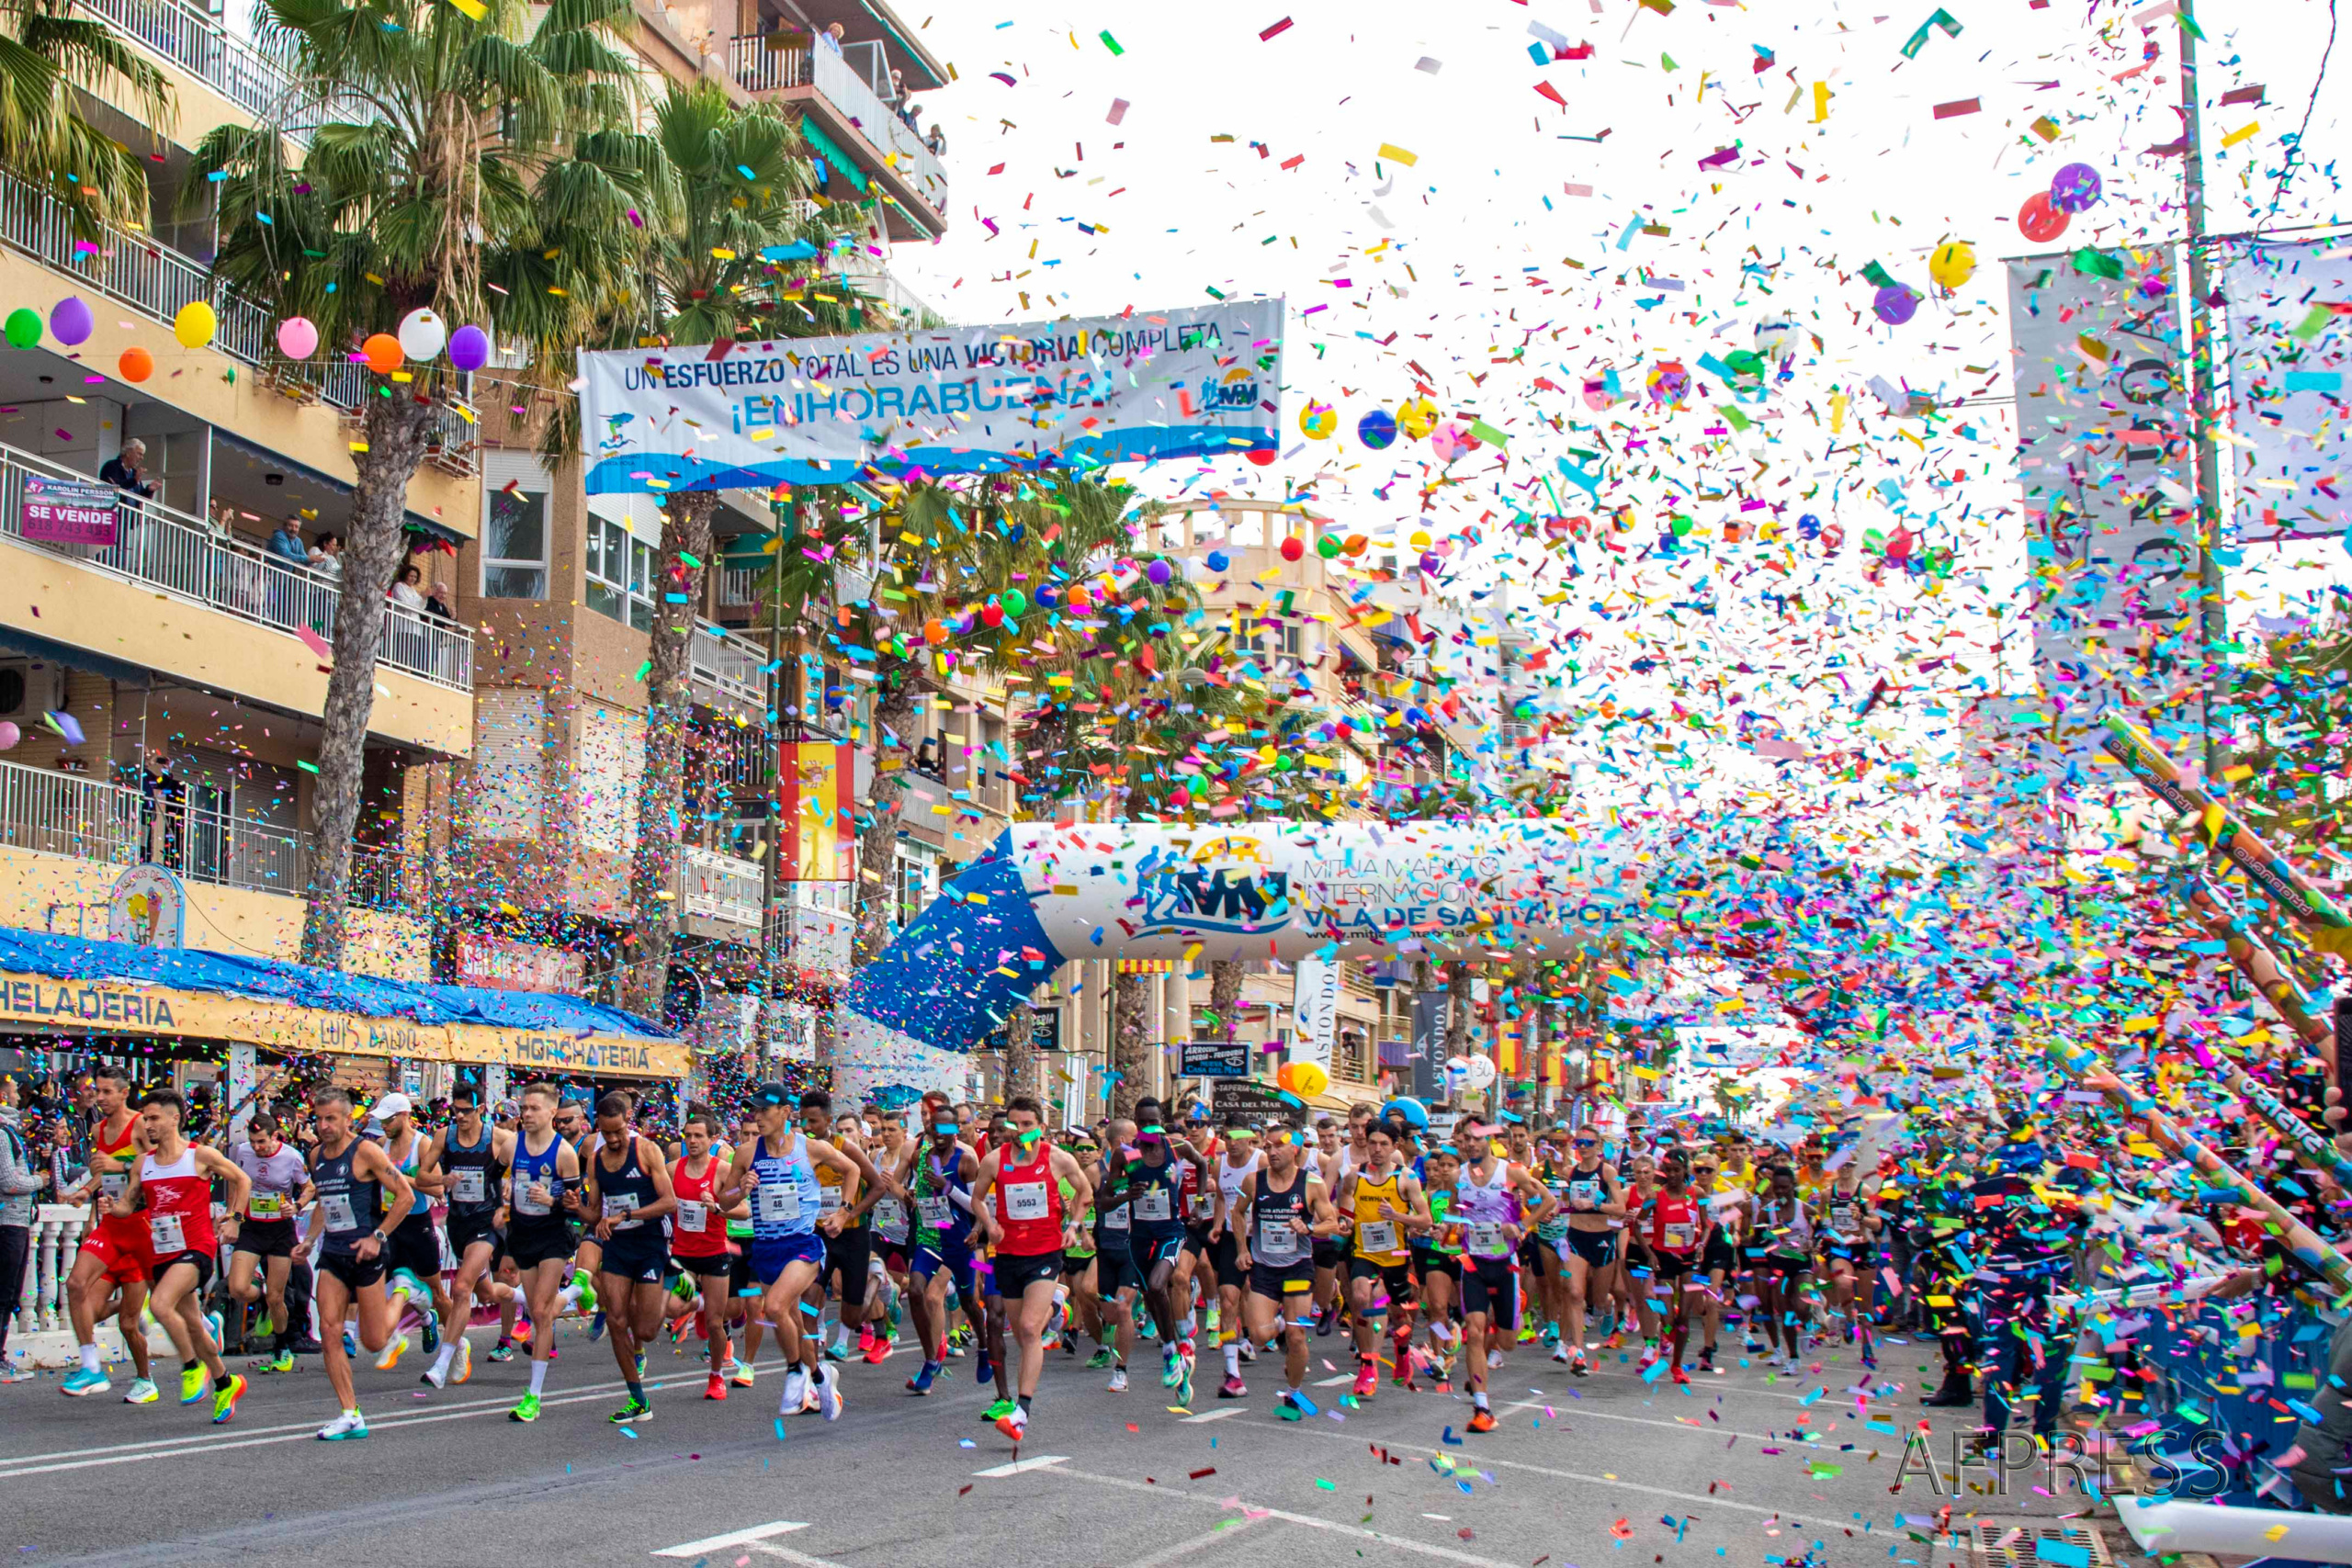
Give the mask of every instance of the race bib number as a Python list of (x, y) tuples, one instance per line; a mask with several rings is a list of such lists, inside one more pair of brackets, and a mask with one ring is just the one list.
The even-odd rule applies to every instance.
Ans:
[(549, 1190), (537, 1181), (522, 1181), (517, 1184), (514, 1205), (516, 1213), (530, 1216), (546, 1216), (551, 1213), (551, 1197), (544, 1198), (534, 1194)]
[(1007, 1183), (1003, 1188), (1005, 1212), (1008, 1218), (1013, 1221), (1043, 1221), (1049, 1218), (1049, 1191), (1045, 1182)]
[(1102, 1220), (1102, 1227), (1105, 1231), (1126, 1232), (1131, 1230), (1131, 1217), (1125, 1206), (1105, 1214)]
[(780, 1224), (795, 1222), (801, 1216), (800, 1195), (797, 1186), (782, 1182), (772, 1184), (763, 1183), (755, 1189), (756, 1198), (755, 1216), (761, 1223)]
[(833, 1213), (842, 1209), (845, 1188), (840, 1185), (820, 1185), (820, 1213)]
[(1843, 1235), (1852, 1235), (1857, 1229), (1854, 1205), (1849, 1201), (1832, 1204), (1830, 1215), (1831, 1228)]
[(254, 1191), (249, 1202), (249, 1217), (255, 1221), (275, 1221), (283, 1218), (286, 1213), (286, 1197), (281, 1193)]
[(159, 1257), (179, 1253), (186, 1249), (183, 1217), (175, 1213), (150, 1213), (149, 1220), (152, 1250)]
[(1661, 1245), (1668, 1250), (1680, 1252), (1689, 1250), (1694, 1246), (1696, 1238), (1696, 1225), (1687, 1223), (1669, 1223), (1664, 1226)]
[(950, 1225), (950, 1202), (944, 1196), (927, 1196), (917, 1200), (923, 1224), (933, 1231), (945, 1231)]
[(633, 1229), (641, 1224), (642, 1221), (625, 1218), (637, 1206), (628, 1196), (618, 1194), (604, 1194), (603, 1199), (603, 1215), (613, 1222), (615, 1230)]
[(320, 1199), (328, 1230), (337, 1232), (352, 1232), (359, 1228), (349, 1194), (330, 1192), (321, 1194)]
[(1214, 1198), (1206, 1193), (1196, 1193), (1191, 1201), (1191, 1212), (1193, 1217), (1199, 1219), (1208, 1219), (1214, 1215), (1216, 1208)]
[(100, 1190), (108, 1200), (119, 1199), (126, 1190), (128, 1183), (128, 1173), (111, 1172), (102, 1174), (100, 1178)]
[(459, 1168), (451, 1172), (450, 1200), (455, 1202), (478, 1205), (487, 1201), (487, 1172), (481, 1168)]
[(1574, 1202), (1588, 1206), (1596, 1206), (1601, 1201), (1603, 1188), (1601, 1181), (1591, 1179), (1584, 1179), (1569, 1182), (1569, 1195)]
[(1306, 1238), (1296, 1234), (1286, 1217), (1279, 1220), (1270, 1218), (1261, 1223), (1256, 1250), (1259, 1260), (1276, 1267), (1286, 1265), (1301, 1257)]
[(876, 1201), (872, 1212), (873, 1221), (879, 1230), (888, 1235), (896, 1235), (903, 1231), (907, 1221), (907, 1211), (899, 1200), (886, 1198)]
[(1138, 1194), (1135, 1201), (1135, 1212), (1137, 1218), (1148, 1221), (1166, 1221), (1171, 1218), (1170, 1197), (1166, 1188), (1153, 1187)]
[(1468, 1249), (1482, 1256), (1493, 1256), (1500, 1254), (1508, 1249), (1503, 1225), (1488, 1223), (1473, 1223), (1466, 1227), (1464, 1234)]
[(1398, 1228), (1393, 1221), (1362, 1222), (1358, 1227), (1357, 1251), (1366, 1254), (1388, 1254), (1398, 1249)]
[(701, 1234), (707, 1229), (709, 1209), (704, 1202), (680, 1199), (676, 1211), (677, 1227), (682, 1233)]

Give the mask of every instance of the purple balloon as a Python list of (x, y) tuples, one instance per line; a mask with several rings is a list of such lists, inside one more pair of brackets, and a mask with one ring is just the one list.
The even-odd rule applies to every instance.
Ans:
[(487, 362), (492, 347), (489, 334), (481, 327), (469, 323), (458, 327), (448, 340), (447, 349), (452, 366), (462, 373), (480, 370)]
[(1878, 318), (1888, 324), (1900, 325), (1911, 320), (1917, 309), (1918, 296), (1904, 285), (1897, 284), (1883, 288), (1876, 293), (1873, 309)]
[(2054, 209), (2070, 214), (2086, 211), (2100, 201), (2103, 192), (2101, 177), (2097, 170), (2087, 164), (2077, 163), (2063, 166), (2053, 178), (2049, 192), (2050, 204)]
[(1146, 576), (1154, 586), (1163, 586), (1170, 581), (1172, 576), (1172, 569), (1166, 559), (1154, 559), (1147, 566)]
[(1424, 573), (1434, 576), (1441, 571), (1442, 565), (1442, 558), (1433, 553), (1424, 553), (1419, 557), (1419, 565)]
[(94, 315), (89, 305), (78, 297), (70, 296), (59, 301), (51, 313), (50, 322), (51, 334), (62, 344), (69, 346), (80, 344), (91, 336), (95, 326)]

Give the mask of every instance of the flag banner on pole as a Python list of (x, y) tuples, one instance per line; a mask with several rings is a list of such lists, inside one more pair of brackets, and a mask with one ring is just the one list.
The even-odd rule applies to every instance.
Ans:
[(2247, 245), (2235, 251), (2225, 268), (2222, 288), (2228, 313), (2231, 417), (2236, 482), (2235, 535), (2241, 543), (2337, 535), (2352, 527), (2352, 486), (2343, 470), (2352, 450), (2345, 431), (2347, 355), (2352, 353), (2352, 250), (2340, 238), (2303, 243)]
[(786, 741), (781, 744), (779, 761), (781, 817), (777, 836), (778, 874), (787, 881), (846, 882), (853, 876), (849, 859), (855, 841), (851, 818), (855, 749), (848, 744), (830, 741)]

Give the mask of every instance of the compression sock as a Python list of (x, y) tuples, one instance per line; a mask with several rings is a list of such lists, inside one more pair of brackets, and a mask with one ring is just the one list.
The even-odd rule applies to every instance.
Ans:
[(548, 1371), (550, 1363), (547, 1361), (534, 1360), (530, 1377), (530, 1393), (534, 1395), (539, 1395), (542, 1392)]
[(80, 1365), (85, 1371), (96, 1372), (101, 1370), (99, 1347), (95, 1344), (83, 1344), (79, 1348)]
[(1227, 1376), (1238, 1378), (1239, 1374), (1239, 1346), (1238, 1341), (1228, 1341), (1222, 1347)]

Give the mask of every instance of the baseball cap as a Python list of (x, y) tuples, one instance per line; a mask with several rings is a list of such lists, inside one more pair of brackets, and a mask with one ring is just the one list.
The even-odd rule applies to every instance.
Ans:
[(750, 1100), (753, 1105), (782, 1106), (791, 1104), (793, 1098), (786, 1087), (779, 1082), (766, 1082), (757, 1086), (752, 1090)]
[(395, 1116), (411, 1113), (414, 1108), (406, 1094), (395, 1091), (381, 1098), (369, 1108), (369, 1117), (381, 1121), (387, 1121)]

